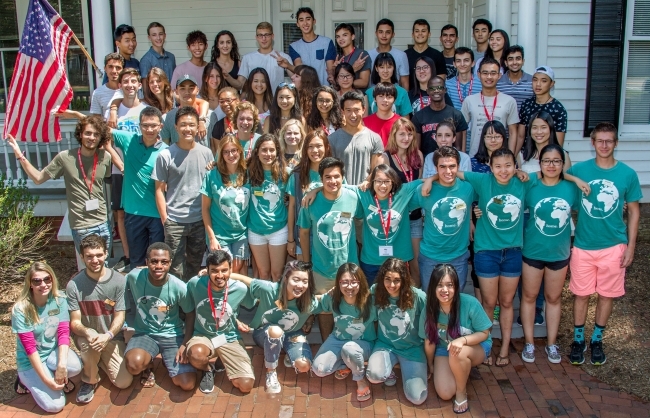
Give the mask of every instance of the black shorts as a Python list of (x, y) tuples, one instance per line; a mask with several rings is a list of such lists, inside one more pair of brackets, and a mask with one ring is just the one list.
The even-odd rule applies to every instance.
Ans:
[(545, 268), (555, 271), (560, 270), (565, 267), (569, 265), (570, 258), (563, 260), (551, 262), (544, 261), (533, 259), (528, 258), (522, 255), (522, 261), (528, 265), (534, 268), (541, 270)]
[(111, 194), (111, 209), (114, 211), (123, 210), (122, 203), (122, 196), (123, 178), (123, 174), (112, 174), (111, 177), (112, 181)]

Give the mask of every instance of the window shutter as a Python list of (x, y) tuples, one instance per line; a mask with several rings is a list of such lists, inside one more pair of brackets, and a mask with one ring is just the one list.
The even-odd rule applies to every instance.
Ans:
[(596, 124), (600, 122), (610, 122), (617, 125), (620, 108), (621, 84), (624, 43), (626, 0), (592, 0), (587, 86), (587, 93), (585, 115), (584, 136), (589, 136)]

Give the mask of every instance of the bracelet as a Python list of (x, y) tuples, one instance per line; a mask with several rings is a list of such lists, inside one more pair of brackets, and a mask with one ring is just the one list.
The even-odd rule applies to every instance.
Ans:
[(23, 152), (17, 156), (16, 158), (19, 162), (23, 162), (21, 161), (26, 160), (25, 151), (21, 151)]
[(108, 331), (105, 333), (109, 335), (111, 340), (114, 338), (114, 334), (110, 331)]
[(295, 239), (294, 241), (286, 241), (289, 243), (295, 243)]
[(464, 335), (463, 337), (465, 340), (465, 345), (468, 345), (468, 342), (466, 337)]

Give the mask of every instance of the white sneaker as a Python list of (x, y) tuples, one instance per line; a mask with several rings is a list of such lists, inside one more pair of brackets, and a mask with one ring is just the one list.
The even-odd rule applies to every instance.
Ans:
[(559, 349), (558, 345), (553, 344), (555, 345), (546, 346), (545, 350), (547, 355), (548, 361), (552, 363), (557, 364), (561, 363), (561, 354), (559, 353)]
[(523, 361), (530, 363), (533, 363), (535, 360), (535, 348), (534, 344), (526, 343), (521, 355)]
[(397, 380), (396, 376), (394, 372), (391, 372), (389, 376), (384, 382), (385, 385), (388, 386), (393, 386), (395, 385)]
[(266, 393), (276, 394), (281, 392), (281, 387), (279, 382), (278, 379), (276, 371), (275, 370), (271, 372), (267, 372), (266, 377)]
[(285, 354), (283, 362), (284, 362), (284, 366), (287, 368), (293, 368), (293, 366), (291, 360), (288, 355), (289, 354)]

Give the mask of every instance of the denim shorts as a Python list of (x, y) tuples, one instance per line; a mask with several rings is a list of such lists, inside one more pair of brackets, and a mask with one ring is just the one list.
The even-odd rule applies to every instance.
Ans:
[[(449, 353), (447, 349), (447, 345), (443, 341), (441, 345), (440, 342), (436, 347), (436, 348), (434, 356), (441, 356), (448, 357)], [(490, 357), (492, 347), (492, 343), (487, 341), (484, 341), (478, 344), (484, 349), (486, 358)]]
[(246, 261), (250, 259), (250, 249), (247, 238), (244, 238), (236, 242), (226, 243), (220, 242), (221, 249), (227, 252), (233, 259), (242, 260)]
[(517, 278), (521, 275), (522, 267), (522, 255), (521, 248), (517, 247), (513, 247), (500, 250), (485, 250), (476, 252), (474, 256), (474, 267), (478, 276), (484, 278), (495, 278), (500, 276)]
[(423, 237), (423, 218), (420, 218), (416, 220), (410, 220), (410, 235), (412, 239), (416, 238), (422, 239)]
[(163, 362), (168, 370), (170, 378), (181, 374), (195, 372), (195, 368), (188, 363), (186, 364), (179, 363), (175, 361), (176, 354), (184, 339), (183, 335), (172, 337), (162, 337), (141, 334), (133, 336), (130, 340), (125, 351), (125, 356), (131, 349), (141, 349), (147, 352), (154, 359), (160, 352)]

